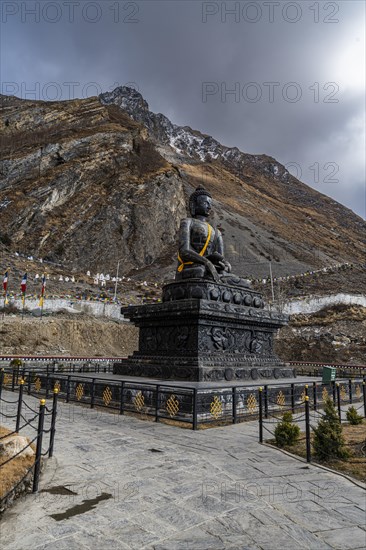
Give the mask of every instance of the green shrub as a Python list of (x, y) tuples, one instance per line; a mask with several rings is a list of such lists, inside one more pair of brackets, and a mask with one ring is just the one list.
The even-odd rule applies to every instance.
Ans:
[(316, 457), (321, 461), (325, 461), (337, 458), (340, 459), (344, 459), (349, 457), (349, 453), (345, 446), (345, 442), (342, 432), (342, 426), (332, 400), (329, 397), (326, 401), (324, 409), (324, 415), (315, 429), (314, 427), (314, 436), (313, 445)]
[(357, 411), (354, 406), (351, 406), (348, 410), (346, 414), (347, 421), (352, 425), (355, 425), (362, 424), (363, 420), (363, 417), (357, 413)]
[(10, 362), (10, 367), (14, 368), (18, 368), (22, 366), (23, 364), (22, 360), (18, 358), (13, 358)]
[(274, 435), (275, 435), (276, 446), (283, 447), (287, 445), (292, 445), (298, 440), (300, 432), (300, 427), (293, 423), (292, 415), (291, 412), (285, 412), (283, 415), (282, 421), (276, 426)]

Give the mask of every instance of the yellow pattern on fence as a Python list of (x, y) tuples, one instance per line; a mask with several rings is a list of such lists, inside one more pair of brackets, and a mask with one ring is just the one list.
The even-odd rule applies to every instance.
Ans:
[(39, 392), (40, 391), (42, 386), (41, 379), (38, 377), (37, 377), (34, 384), (34, 388), (36, 392)]
[(179, 402), (177, 398), (176, 398), (174, 394), (172, 394), (169, 398), (166, 403), (166, 410), (171, 418), (172, 417), (174, 416), (178, 413), (179, 409)]
[(277, 395), (277, 404), (281, 407), (285, 406), (285, 401), (286, 403), (285, 396), (282, 391), (281, 389)]
[(77, 387), (76, 386), (75, 394), (78, 401), (80, 401), (84, 394), (84, 385), (80, 383), (79, 383)]
[(4, 386), (9, 384), (10, 385), (12, 381), (12, 376), (9, 374), (5, 373), (4, 375), (3, 384)]
[(210, 404), (210, 412), (212, 416), (216, 419), (222, 414), (222, 410), (223, 410), (221, 401), (219, 400), (218, 396), (214, 396), (214, 398), (212, 402)]
[(109, 405), (112, 400), (112, 393), (111, 389), (107, 386), (104, 390), (102, 395), (104, 404), (107, 406)]
[(324, 387), (322, 391), (322, 400), (325, 402), (329, 397), (329, 393), (326, 387)]
[(246, 405), (247, 403), (247, 409), (248, 409), (250, 413), (252, 413), (256, 412), (257, 406), (257, 401), (255, 396), (252, 392), (248, 397), (247, 400)]
[(141, 391), (138, 391), (134, 399), (134, 405), (136, 410), (140, 412), (143, 408), (145, 404), (145, 401), (144, 396), (143, 396)]

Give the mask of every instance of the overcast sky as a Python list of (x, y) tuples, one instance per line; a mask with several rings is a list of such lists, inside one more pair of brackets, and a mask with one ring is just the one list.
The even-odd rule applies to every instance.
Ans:
[(301, 180), (339, 201), (365, 218), (365, 2), (351, 0), (332, 2), (236, 1), (218, 2), (182, 1), (123, 1), (109, 0), (84, 2), (80, 0), (36, 1), (2, 1), (1, 70), (2, 93), (37, 99), (66, 99), (91, 96), (127, 83), (139, 90), (147, 101), (152, 111), (165, 113), (175, 124), (187, 125), (213, 136), (225, 145), (238, 147), (245, 152), (273, 156)]

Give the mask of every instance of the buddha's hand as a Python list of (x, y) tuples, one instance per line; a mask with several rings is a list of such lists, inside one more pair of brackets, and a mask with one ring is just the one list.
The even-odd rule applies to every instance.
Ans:
[(212, 262), (208, 260), (206, 264), (206, 268), (209, 273), (210, 273), (214, 280), (214, 281), (219, 283), (220, 281), (220, 279), (216, 269)]
[(222, 271), (229, 273), (231, 272), (231, 264), (223, 258), (215, 264), (216, 268), (219, 268), (220, 273)]
[(226, 272), (230, 273), (232, 268), (231, 264), (226, 260), (223, 260), (224, 268)]

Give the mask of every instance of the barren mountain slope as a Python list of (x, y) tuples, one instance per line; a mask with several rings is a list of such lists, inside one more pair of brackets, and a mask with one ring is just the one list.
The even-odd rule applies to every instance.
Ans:
[(117, 259), (123, 258), (123, 271), (151, 263), (173, 245), (178, 224), (185, 211), (182, 181), (175, 170), (163, 159), (146, 138), (146, 130), (115, 107), (104, 107), (95, 99), (52, 103), (23, 101), (12, 99), (4, 103), (3, 110), (1, 179), (0, 184), (1, 238), (11, 249), (41, 257), (72, 262), (77, 268), (101, 270), (115, 267)]
[(83, 270), (113, 272), (119, 258), (123, 274), (135, 273), (134, 268), (143, 269), (145, 276), (170, 277), (174, 272), (176, 257), (176, 236), (180, 219), (186, 215), (185, 202), (193, 187), (203, 183), (213, 193), (215, 210), (213, 218), (223, 231), (228, 256), (236, 272), (255, 276), (268, 275), (268, 258), (273, 258), (276, 274), (296, 273), (319, 266), (346, 262), (364, 262), (365, 223), (350, 210), (293, 178), (282, 165), (266, 155), (249, 155), (222, 145), (212, 138), (186, 127), (178, 127), (162, 115), (151, 113), (141, 95), (129, 88), (118, 88), (111, 94), (104, 94), (99, 98), (58, 102), (27, 101), (2, 96), (0, 187), (1, 239), (8, 249), (64, 262)]

